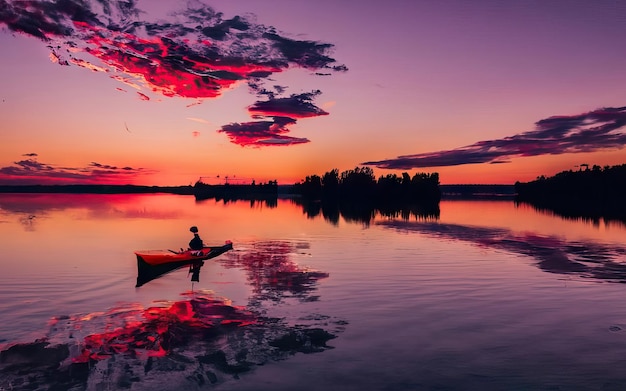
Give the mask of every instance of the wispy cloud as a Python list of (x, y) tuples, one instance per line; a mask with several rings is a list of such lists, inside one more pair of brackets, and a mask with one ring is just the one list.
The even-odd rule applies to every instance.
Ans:
[(210, 122), (208, 120), (200, 118), (191, 117), (187, 117), (188, 120), (204, 124), (210, 124)]
[(620, 149), (626, 145), (626, 134), (622, 131), (626, 123), (626, 106), (617, 108), (604, 108), (577, 115), (567, 116), (556, 116), (538, 121), (535, 130), (496, 140), (481, 141), (471, 145), (451, 150), (400, 156), (396, 158), (361, 163), (387, 169), (409, 169), (425, 167), (451, 166), (467, 164), (489, 163), (493, 164), (508, 163), (512, 158), (533, 156), (588, 152), (610, 149)]
[[(263, 83), (273, 75), (294, 67), (309, 70), (313, 74), (347, 71), (346, 66), (338, 63), (330, 54), (333, 44), (308, 40), (298, 40), (284, 36), (273, 27), (260, 24), (238, 15), (226, 20), (222, 13), (197, 1), (189, 3), (186, 9), (170, 14), (168, 19), (155, 22), (140, 19), (145, 15), (136, 5), (136, 0), (120, 1), (100, 0), (35, 1), (0, 0), (0, 24), (15, 32), (40, 39), (46, 43), (51, 51), (50, 58), (60, 65), (82, 67), (108, 76), (125, 84), (142, 90), (138, 96), (147, 101), (148, 92), (165, 96), (198, 99), (219, 97), (225, 90), (246, 82), (256, 94), (264, 90)], [(250, 109), (253, 115), (286, 115), (297, 118), (328, 114), (310, 103), (310, 97), (299, 98), (293, 96), (284, 98), (272, 96), (268, 101), (255, 103)], [(285, 87), (276, 88), (278, 93), (284, 93)]]
[[(82, 167), (65, 167), (39, 162), (33, 157), (14, 162), (13, 165), (0, 167), (0, 184), (7, 185), (32, 184), (101, 184), (106, 183), (119, 184), (132, 183), (140, 176), (154, 173), (153, 171), (142, 168), (135, 168), (127, 166), (122, 167), (94, 162)], [(25, 154), (29, 156), (37, 156), (37, 154)]]

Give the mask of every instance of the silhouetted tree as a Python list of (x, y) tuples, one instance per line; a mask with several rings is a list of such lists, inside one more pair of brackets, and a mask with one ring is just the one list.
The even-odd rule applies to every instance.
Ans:
[(355, 169), (342, 172), (340, 178), (340, 193), (342, 197), (348, 197), (353, 198), (358, 195), (362, 195), (371, 196), (374, 191), (376, 183), (375, 177), (373, 171), (370, 167), (356, 167)]
[(403, 173), (403, 178), (398, 177), (396, 174), (386, 174), (388, 175), (379, 177), (377, 184), (377, 199), (385, 201), (398, 200), (405, 200), (405, 195), (410, 185), (410, 176), (406, 175), (409, 179), (408, 183), (405, 182)]
[(339, 175), (337, 169), (334, 169), (325, 173), (322, 177), (321, 181), (323, 189), (324, 195), (328, 197), (335, 197), (338, 195), (339, 187)]
[(300, 185), (301, 193), (304, 197), (311, 199), (320, 199), (322, 194), (322, 185), (321, 178), (317, 175), (312, 175), (306, 177), (304, 182)]

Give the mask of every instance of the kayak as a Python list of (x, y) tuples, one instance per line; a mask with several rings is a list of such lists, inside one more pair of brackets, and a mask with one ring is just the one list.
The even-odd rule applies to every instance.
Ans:
[(138, 273), (136, 287), (140, 287), (149, 282), (175, 270), (188, 266), (192, 281), (198, 282), (200, 270), (204, 264), (204, 260), (213, 258), (233, 249), (232, 242), (228, 241), (223, 246), (211, 246), (205, 247), (201, 250), (189, 250), (176, 252), (172, 250), (158, 250), (136, 251)]
[(232, 242), (228, 241), (222, 246), (209, 246), (205, 247), (200, 250), (186, 250), (182, 251), (164, 250), (156, 250), (136, 251), (137, 260), (152, 266), (175, 263), (184, 264), (194, 263), (195, 262), (210, 259), (220, 255), (232, 249)]

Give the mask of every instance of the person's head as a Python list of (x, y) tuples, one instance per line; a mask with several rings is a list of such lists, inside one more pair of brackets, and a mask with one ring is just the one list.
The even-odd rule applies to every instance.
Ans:
[(192, 226), (190, 229), (190, 233), (191, 232), (195, 234), (199, 233), (198, 232), (198, 228), (196, 226)]

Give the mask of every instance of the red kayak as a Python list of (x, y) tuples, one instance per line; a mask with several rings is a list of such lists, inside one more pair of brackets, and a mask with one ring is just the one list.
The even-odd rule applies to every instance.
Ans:
[(171, 250), (156, 250), (136, 251), (137, 260), (152, 266), (167, 264), (190, 264), (199, 261), (210, 259), (218, 256), (232, 249), (232, 242), (228, 241), (223, 246), (211, 246), (205, 247), (201, 250), (188, 250), (179, 252)]

